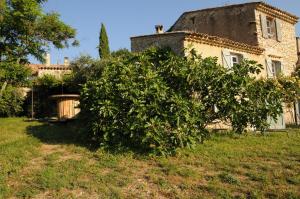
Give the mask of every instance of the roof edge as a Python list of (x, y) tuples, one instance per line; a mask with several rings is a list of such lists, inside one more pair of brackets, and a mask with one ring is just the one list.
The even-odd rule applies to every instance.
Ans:
[(298, 16), (292, 14), (282, 10), (269, 4), (262, 2), (258, 4), (256, 8), (258, 10), (274, 16), (275, 17), (277, 17), (285, 21), (289, 22), (293, 24), (296, 24), (298, 22), (299, 18)]
[(262, 1), (253, 1), (255, 2), (251, 2), (239, 4), (234, 4), (223, 6), (214, 7), (201, 9), (188, 11), (183, 13), (169, 29), (168, 31), (172, 31), (173, 28), (182, 17), (187, 14), (198, 12), (213, 10), (221, 9), (225, 9), (237, 7), (247, 5), (254, 5), (259, 9), (262, 11), (272, 12), (273, 11), (277, 12), (277, 14), (280, 14), (281, 18), (284, 19), (289, 22), (295, 24), (298, 22), (299, 18), (299, 17), (295, 15), (283, 10), (271, 5), (266, 3)]
[(213, 46), (227, 48), (245, 52), (258, 55), (262, 54), (265, 49), (261, 48), (257, 46), (251, 45), (244, 43), (234, 41), (229, 39), (216, 36), (209, 35), (204, 33), (198, 33), (187, 31), (178, 31), (174, 32), (167, 32), (160, 34), (156, 34), (146, 35), (131, 37), (131, 39), (145, 38), (154, 37), (152, 38), (159, 37), (175, 35), (182, 35), (184, 40), (184, 41), (188, 41), (205, 44)]
[(155, 37), (160, 36), (175, 35), (180, 35), (180, 34), (184, 35), (191, 32), (187, 31), (175, 31), (167, 32), (169, 31), (159, 34), (150, 34), (146, 35), (134, 36), (130, 37), (130, 39), (140, 38), (147, 37)]

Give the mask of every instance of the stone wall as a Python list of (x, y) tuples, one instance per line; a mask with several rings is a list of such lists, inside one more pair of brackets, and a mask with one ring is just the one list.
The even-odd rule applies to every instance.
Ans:
[(179, 55), (183, 55), (183, 42), (185, 35), (184, 33), (162, 33), (164, 34), (159, 34), (143, 36), (133, 37), (131, 39), (131, 51), (134, 52), (140, 52), (146, 50), (147, 48), (154, 47), (170, 47), (173, 51)]
[[(284, 75), (290, 76), (293, 71), (294, 71), (296, 64), (298, 60), (297, 51), (297, 46), (295, 41), (296, 35), (296, 30), (295, 25), (281, 19), (280, 26), (282, 37), (282, 41), (277, 41), (276, 39), (272, 39), (264, 38), (263, 36), (260, 17), (261, 14), (268, 14), (256, 10), (255, 13), (256, 18), (257, 34), (259, 46), (265, 49), (264, 56), (263, 54), (265, 60), (269, 59), (276, 61), (280, 61), (282, 65), (282, 71)], [(286, 104), (284, 110), (284, 116), (286, 124), (295, 123), (294, 108), (292, 104)], [(267, 67), (264, 62), (264, 67)]]
[(242, 4), (238, 6), (231, 6), (209, 9), (195, 11), (184, 13), (172, 27), (169, 31), (190, 31), (200, 33), (205, 33), (211, 35), (217, 36), (252, 45), (257, 45), (258, 41), (256, 36), (255, 15), (254, 8), (255, 10), (255, 4)]
[(282, 63), (283, 67), (283, 71), (285, 75), (289, 75), (293, 72), (298, 59), (297, 54), (297, 48), (295, 40), (296, 36), (296, 32), (295, 25), (290, 23), (283, 20), (282, 19), (280, 24), (281, 28), (282, 40), (280, 42), (275, 39), (268, 39), (263, 37), (261, 25), (260, 15), (263, 14), (267, 14), (260, 11), (255, 11), (256, 18), (257, 34), (257, 35), (259, 46), (265, 49), (265, 54), (264, 52), (265, 59), (271, 59), (275, 61), (279, 61)]
[(44, 69), (39, 69), (38, 72), (38, 77), (43, 77), (45, 75), (50, 75), (54, 76), (59, 79), (61, 79), (64, 75), (69, 74), (73, 71), (69, 68), (57, 69), (53, 67), (54, 68), (48, 67)]

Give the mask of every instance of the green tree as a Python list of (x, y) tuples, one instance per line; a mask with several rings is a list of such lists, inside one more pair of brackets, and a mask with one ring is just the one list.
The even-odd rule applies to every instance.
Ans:
[(24, 65), (28, 63), (28, 57), (32, 56), (41, 61), (44, 61), (44, 54), (49, 50), (50, 44), (57, 48), (63, 48), (67, 47), (71, 44), (76, 46), (79, 43), (75, 40), (76, 30), (61, 21), (58, 13), (43, 13), (42, 4), (47, 0), (0, 0), (0, 81), (0, 101), (2, 95), (5, 91), (6, 87), (11, 86), (17, 86), (24, 85), (30, 74)]
[(0, 10), (2, 18), (0, 21), (0, 61), (4, 61), (11, 60), (16, 62), (25, 63), (27, 62), (28, 55), (33, 56), (39, 60), (44, 62), (43, 56), (48, 49), (50, 44), (54, 45), (57, 48), (69, 47), (69, 41), (73, 40), (72, 44), (78, 44), (75, 39), (76, 30), (62, 22), (59, 18), (59, 13), (43, 13), (42, 4), (46, 0), (8, 0), (0, 4)]
[(107, 34), (106, 29), (103, 23), (102, 22), (101, 27), (99, 41), (99, 47), (98, 45), (99, 50), (99, 54), (100, 58), (105, 59), (109, 57), (110, 55), (109, 41), (108, 38)]
[(22, 96), (22, 91), (19, 89), (10, 85), (9, 84), (3, 92), (0, 100), (0, 117), (5, 117), (16, 116), (23, 111), (22, 106), (24, 98), (23, 94)]
[(113, 57), (125, 58), (132, 55), (130, 51), (128, 49), (124, 48), (117, 50), (112, 52), (111, 55)]
[(187, 147), (192, 148), (196, 143), (203, 142), (208, 134), (208, 126), (216, 122), (229, 123), (235, 132), (242, 133), (249, 126), (264, 132), (268, 127), (268, 118), (276, 118), (282, 111), (282, 104), (294, 89), (290, 86), (290, 91), (286, 91), (280, 80), (272, 79), (256, 79), (255, 76), (261, 72), (262, 66), (253, 61), (245, 60), (241, 63), (231, 68), (225, 68), (218, 63), (216, 58), (203, 58), (194, 54), (190, 57), (183, 57), (177, 56), (169, 50), (163, 49), (150, 49), (142, 53), (127, 55), (123, 57), (113, 57), (104, 62), (101, 75), (96, 78), (90, 79), (83, 86), (81, 97), (81, 112), (87, 132), (91, 139), (101, 146), (106, 147), (114, 146), (119, 147), (133, 147), (159, 154), (168, 154), (175, 152), (177, 148)]

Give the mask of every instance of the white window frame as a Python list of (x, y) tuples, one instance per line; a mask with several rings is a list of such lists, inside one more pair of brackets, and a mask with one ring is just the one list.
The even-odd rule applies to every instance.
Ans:
[(243, 55), (242, 54), (234, 53), (230, 53), (230, 66), (232, 67), (236, 64), (240, 64), (243, 58)]
[(239, 64), (239, 60), (238, 55), (235, 55), (231, 54), (231, 64), (232, 68), (235, 64)]
[[(282, 63), (280, 61), (272, 60), (271, 71), (273, 77), (278, 77), (279, 75), (282, 71)], [(278, 65), (280, 69), (281, 70), (277, 71), (278, 67)]]

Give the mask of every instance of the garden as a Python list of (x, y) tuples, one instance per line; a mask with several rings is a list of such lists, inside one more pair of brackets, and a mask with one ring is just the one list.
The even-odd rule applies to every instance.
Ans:
[[(125, 49), (110, 52), (105, 27), (102, 23), (99, 41), (99, 58), (93, 58), (86, 54), (71, 61), (72, 72), (60, 78), (49, 75), (34, 78), (28, 66), (30, 55), (43, 62), (45, 54), (51, 45), (59, 49), (79, 45), (76, 39), (76, 30), (63, 22), (57, 13), (44, 13), (41, 6), (44, 1), (0, 0), (0, 162), (0, 198), (253, 198), (299, 198), (300, 174), (300, 130), (296, 128), (288, 128), (283, 131), (269, 131), (270, 119), (276, 120), (279, 114), (283, 114), (283, 104), (293, 106), (299, 95), (300, 66), (289, 76), (280, 75), (276, 78), (258, 78), (263, 69), (261, 64), (246, 59), (230, 68), (226, 68), (219, 64), (217, 58), (197, 55), (193, 49), (185, 49), (187, 56), (179, 56), (167, 48), (149, 48), (143, 52), (133, 53)], [(62, 90), (66, 93), (77, 93), (80, 97), (80, 113), (76, 119), (62, 122), (53, 122), (48, 120), (52, 115), (48, 96), (58, 93)], [(34, 104), (32, 95), (24, 94), (24, 88), (31, 88), (36, 97), (38, 104)], [(212, 124), (221, 124), (221, 129), (212, 128)]]

